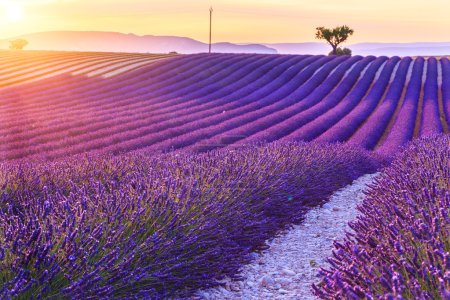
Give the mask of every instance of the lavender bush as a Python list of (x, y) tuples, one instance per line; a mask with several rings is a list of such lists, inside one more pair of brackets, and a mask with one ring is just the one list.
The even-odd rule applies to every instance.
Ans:
[(250, 253), (263, 247), (265, 241), (290, 224), (299, 222), (308, 206), (320, 204), (335, 190), (363, 174), (375, 171), (379, 164), (369, 153), (347, 146), (308, 144), (275, 144), (265, 146), (244, 148), (234, 151), (216, 151), (194, 155), (179, 153), (156, 156), (137, 153), (120, 156), (90, 156), (74, 157), (52, 162), (2, 162), (0, 168), (0, 298), (38, 299), (43, 298), (53, 299), (70, 298), (76, 299), (119, 298), (129, 299), (178, 297), (187, 296), (197, 289), (213, 286), (226, 275), (236, 277), (241, 265), (250, 261)]
[(332, 269), (322, 270), (323, 280), (318, 286), (313, 286), (314, 293), (323, 299), (450, 299), (450, 219), (449, 215), (450, 201), (450, 136), (431, 136), (414, 142), (405, 152), (401, 154), (368, 191), (366, 199), (359, 208), (363, 214), (350, 225), (355, 230), (354, 234), (348, 233), (343, 243), (335, 242), (334, 257), (329, 259)]

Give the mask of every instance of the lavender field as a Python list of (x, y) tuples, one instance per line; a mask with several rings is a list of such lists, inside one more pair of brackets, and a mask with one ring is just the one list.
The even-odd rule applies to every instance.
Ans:
[(448, 131), (450, 120), (450, 60), (430, 58), (343, 57), (233, 54), (204, 54), (169, 57), (160, 55), (92, 53), (27, 52), (2, 55), (0, 79), (0, 113), (3, 121), (0, 128), (0, 159), (35, 158), (54, 158), (86, 152), (116, 153), (142, 149), (148, 152), (165, 152), (176, 149), (184, 149), (197, 152), (219, 148), (235, 148), (243, 145), (275, 141), (300, 141), (345, 142), (388, 155), (396, 153), (400, 147), (415, 138)]
[(217, 54), (172, 55), (81, 52), (4, 51), (0, 55), (0, 259), (0, 299), (174, 299), (190, 297), (198, 290), (217, 286), (225, 276), (239, 281), (239, 268), (251, 261), (253, 252), (263, 250), (266, 241), (291, 225), (301, 223), (306, 212), (312, 207), (323, 205), (333, 193), (364, 174), (383, 172), (371, 188), (360, 210), (363, 214), (351, 224), (356, 234), (348, 234), (345, 241), (336, 242), (332, 268), (321, 270), (322, 282), (312, 287), (316, 296), (323, 299), (450, 299), (450, 245), (449, 241), (450, 171), (450, 59), (436, 58), (236, 54)]

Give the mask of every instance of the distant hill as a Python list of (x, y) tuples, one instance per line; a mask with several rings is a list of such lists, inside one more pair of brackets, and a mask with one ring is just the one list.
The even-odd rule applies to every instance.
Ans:
[[(25, 49), (30, 50), (88, 51), (123, 52), (154, 53), (167, 53), (173, 51), (184, 54), (208, 52), (208, 44), (190, 38), (173, 36), (160, 36), (148, 35), (142, 36), (113, 32), (83, 31), (54, 31), (29, 34), (0, 41), (0, 49), (5, 49), (9, 47), (9, 40), (17, 38), (26, 38), (30, 43)], [(437, 56), (450, 55), (450, 42), (417, 42), (415, 43), (360, 43), (344, 45), (343, 46), (352, 49), (354, 55), (397, 56)], [(283, 43), (247, 44), (222, 42), (212, 44), (212, 51), (218, 53), (251, 53), (274, 54), (310, 54), (315, 55), (330, 53), (331, 47), (324, 42)]]
[[(29, 41), (29, 45), (25, 48), (28, 50), (47, 50), (70, 51), (95, 51), (116, 52), (167, 53), (173, 51), (186, 54), (208, 52), (208, 44), (190, 38), (171, 36), (156, 36), (150, 35), (140, 36), (132, 34), (127, 34), (112, 32), (54, 31), (48, 32), (34, 33), (8, 39), (0, 40), (0, 49), (5, 49), (9, 47), (9, 40), (17, 38), (23, 38)], [(278, 52), (274, 49), (260, 44), (213, 43), (212, 48), (215, 53), (254, 53), (275, 54)]]

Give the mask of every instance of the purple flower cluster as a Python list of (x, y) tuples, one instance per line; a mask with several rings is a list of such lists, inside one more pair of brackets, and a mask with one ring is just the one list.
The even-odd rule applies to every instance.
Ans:
[(343, 242), (335, 242), (335, 249), (329, 261), (332, 266), (330, 270), (322, 269), (323, 281), (317, 286), (313, 286), (314, 293), (323, 299), (450, 299), (450, 146), (450, 136), (429, 136), (415, 141), (398, 157), (369, 190), (363, 203), (359, 208), (362, 214), (358, 219), (350, 224), (354, 231), (348, 234)]
[(380, 164), (371, 154), (350, 146), (295, 143), (276, 143), (258, 147), (247, 147), (232, 151), (214, 151), (203, 154), (186, 155), (180, 152), (157, 156), (146, 156), (142, 152), (118, 156), (84, 156), (55, 161), (0, 162), (0, 298), (51, 299), (163, 298), (187, 296), (197, 289), (214, 286), (224, 276), (236, 277), (241, 266), (251, 260), (251, 252), (262, 248), (265, 241), (290, 224), (300, 222), (308, 206), (320, 204), (334, 191), (363, 174), (376, 171)]

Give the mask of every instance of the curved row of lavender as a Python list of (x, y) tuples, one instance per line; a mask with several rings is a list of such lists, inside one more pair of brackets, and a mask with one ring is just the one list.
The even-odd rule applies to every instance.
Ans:
[(365, 173), (375, 172), (381, 162), (372, 154), (350, 146), (297, 143), (277, 143), (264, 146), (243, 148), (235, 151), (213, 151), (202, 154), (169, 154), (158, 156), (131, 154), (119, 156), (77, 156), (56, 161), (28, 162), (0, 162), (0, 298), (38, 299), (42, 298), (103, 299), (109, 298), (132, 299), (149, 299), (188, 296), (197, 289), (214, 286), (224, 276), (235, 277), (241, 265), (250, 261), (250, 253), (264, 246), (265, 241), (290, 224), (300, 222), (308, 206), (319, 205), (334, 191)]
[(330, 270), (322, 270), (323, 282), (314, 288), (315, 294), (323, 299), (450, 299), (450, 140), (450, 136), (429, 136), (415, 141), (400, 155), (367, 192), (367, 197), (359, 208), (362, 214), (358, 219), (350, 224), (356, 233), (348, 235), (342, 243), (335, 243), (334, 257), (328, 259), (334, 268)]
[[(449, 131), (450, 118), (450, 64), (448, 59), (396, 57), (342, 57), (278, 55), (218, 54), (174, 56), (154, 63), (150, 65), (109, 78), (64, 74), (20, 85), (0, 88), (0, 159), (37, 158), (55, 158), (87, 152), (114, 153), (143, 149), (149, 152), (165, 152), (175, 149), (188, 149), (192, 151), (203, 151), (224, 147), (235, 148), (243, 145), (277, 140), (292, 141), (308, 141), (347, 142), (391, 156), (413, 138)], [(19, 63), (9, 62), (18, 75), (35, 61)]]
[(51, 77), (62, 74), (71, 72), (75, 74), (94, 76), (111, 76), (115, 74), (119, 74), (149, 64), (154, 60), (171, 57), (174, 55), (156, 54), (124, 53), (74, 52), (42, 51), (25, 51), (17, 53), (0, 50), (0, 87), (16, 85)]

